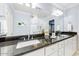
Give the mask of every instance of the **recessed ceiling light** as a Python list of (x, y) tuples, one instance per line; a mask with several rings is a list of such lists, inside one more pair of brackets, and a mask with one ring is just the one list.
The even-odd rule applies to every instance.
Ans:
[(53, 11), (52, 14), (52, 15), (57, 16), (61, 16), (63, 13), (61, 10), (57, 9)]

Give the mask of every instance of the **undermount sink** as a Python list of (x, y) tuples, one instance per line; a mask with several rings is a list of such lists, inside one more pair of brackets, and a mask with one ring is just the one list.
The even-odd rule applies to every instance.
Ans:
[(16, 49), (25, 47), (37, 44), (41, 43), (40, 42), (39, 40), (29, 40), (31, 41), (20, 42), (17, 44)]

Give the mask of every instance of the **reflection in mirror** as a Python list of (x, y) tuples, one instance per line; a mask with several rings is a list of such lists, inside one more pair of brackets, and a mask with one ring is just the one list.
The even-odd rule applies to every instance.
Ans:
[(6, 20), (2, 19), (0, 21), (0, 34), (7, 34), (7, 25)]

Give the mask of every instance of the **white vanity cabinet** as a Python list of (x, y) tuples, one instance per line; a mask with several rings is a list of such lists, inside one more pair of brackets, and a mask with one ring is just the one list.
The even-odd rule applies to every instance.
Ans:
[(14, 51), (15, 51), (16, 47), (16, 45), (9, 45), (11, 46), (7, 46), (1, 47), (1, 56), (12, 56)]
[(58, 56), (58, 51), (56, 51), (51, 54), (48, 56)]
[[(21, 56), (72, 56), (77, 51), (77, 36), (74, 36), (65, 40), (61, 41), (54, 44), (51, 44), (52, 45), (47, 46), (31, 52), (27, 53)], [(16, 48), (16, 45), (11, 45), (11, 46), (5, 46), (1, 48), (1, 56), (12, 55), (13, 54), (13, 52), (15, 49)], [(14, 49), (14, 50), (13, 50)]]
[(44, 56), (44, 48), (41, 48), (41, 49), (33, 51), (34, 52), (27, 53), (21, 56)]
[(64, 41), (62, 41), (55, 44), (53, 44), (51, 45), (46, 47), (45, 50), (45, 55), (48, 56), (64, 56), (64, 47), (65, 49), (64, 45)]
[(70, 56), (74, 54), (77, 50), (77, 37), (75, 36), (66, 40), (65, 41), (65, 56)]
[(64, 41), (62, 41), (58, 43), (58, 56), (64, 56), (65, 52), (64, 51), (65, 46), (64, 45)]
[(77, 50), (77, 35), (73, 37), (72, 44), (73, 45), (72, 48), (72, 53), (74, 54)]
[[(54, 44), (52, 44), (48, 46), (44, 47), (34, 51), (27, 53), (21, 56), (72, 56), (77, 50), (77, 36), (73, 36), (73, 37), (67, 39), (56, 43)], [(13, 48), (12, 47), (14, 46), (4, 46), (6, 47), (2, 47), (1, 50), (1, 55), (3, 56), (7, 55), (11, 55), (13, 52)], [(15, 45), (14, 48), (16, 47)], [(12, 49), (9, 49), (10, 48)], [(10, 51), (10, 52), (9, 53), (9, 51)]]
[(45, 55), (48, 56), (72, 56), (77, 50), (77, 36), (73, 36), (75, 37), (72, 37), (62, 41), (55, 44), (53, 44), (49, 46), (45, 47)]
[[(52, 52), (49, 56), (64, 56), (64, 41), (62, 41), (57, 43), (53, 46), (52, 44), (53, 52), (52, 50), (53, 54)], [(48, 51), (49, 51), (49, 50), (48, 49)]]
[[(53, 44), (51, 45), (50, 45), (46, 47), (45, 48), (45, 54), (46, 56), (50, 56), (53, 55), (55, 56), (56, 54), (57, 57), (58, 53), (58, 44)], [(54, 55), (54, 54), (55, 54), (55, 55)]]
[(65, 41), (65, 56), (71, 56), (71, 53), (72, 45), (71, 42), (72, 44), (71, 40), (73, 39), (70, 38), (66, 40)]
[(22, 55), (25, 56), (72, 56), (77, 50), (77, 37), (75, 36), (70, 38), (69, 38), (65, 40), (58, 42), (55, 44), (53, 44), (38, 50)]
[[(49, 56), (64, 56), (64, 41), (62, 41), (56, 44), (54, 46), (52, 45), (52, 48), (53, 48), (52, 51), (50, 51), (51, 53)], [(56, 46), (56, 47), (55, 46)], [(48, 51), (49, 51), (49, 50)], [(47, 53), (48, 54), (48, 53)]]

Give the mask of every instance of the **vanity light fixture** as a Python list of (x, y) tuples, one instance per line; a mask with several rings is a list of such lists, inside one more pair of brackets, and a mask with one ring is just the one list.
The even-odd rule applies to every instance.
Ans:
[(31, 7), (31, 3), (25, 3), (25, 6), (30, 7)]
[(36, 8), (37, 4), (38, 3), (32, 3), (32, 8)]
[(23, 5), (25, 3), (19, 3), (17, 4)]
[(61, 16), (63, 13), (61, 10), (57, 9), (53, 11), (52, 14), (52, 15), (57, 16)]

